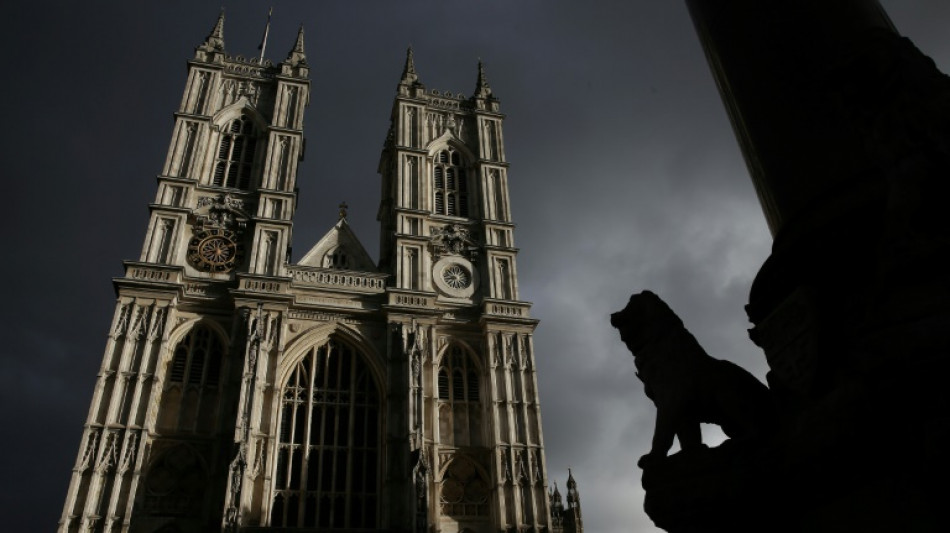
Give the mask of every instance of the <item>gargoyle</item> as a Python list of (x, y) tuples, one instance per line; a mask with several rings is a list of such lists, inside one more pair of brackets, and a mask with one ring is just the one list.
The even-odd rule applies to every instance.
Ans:
[(731, 362), (710, 357), (684, 326), (680, 318), (654, 293), (645, 291), (632, 296), (624, 309), (611, 315), (611, 325), (618, 329), (622, 340), (634, 356), (638, 377), (644, 384), (646, 394), (657, 406), (656, 425), (650, 452), (642, 457), (637, 465), (645, 469), (652, 463), (665, 457), (673, 442), (674, 434), (678, 439), (684, 452), (706, 447), (702, 442), (700, 423), (718, 424), (727, 436), (736, 440), (758, 436), (768, 427), (771, 413), (769, 390), (747, 371)]

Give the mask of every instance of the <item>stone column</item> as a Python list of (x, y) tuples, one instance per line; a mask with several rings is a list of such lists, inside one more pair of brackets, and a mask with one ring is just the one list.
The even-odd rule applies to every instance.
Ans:
[(849, 63), (860, 58), (857, 46), (875, 32), (895, 33), (892, 24), (876, 0), (686, 0), (743, 153), (773, 236), (793, 224), (808, 224), (801, 219), (812, 216), (831, 195), (846, 194), (849, 182), (869, 178), (864, 144), (855, 138), (852, 117), (840, 108), (842, 101), (862, 89), (854, 86), (867, 80), (863, 77), (847, 77), (838, 69), (863, 66)]

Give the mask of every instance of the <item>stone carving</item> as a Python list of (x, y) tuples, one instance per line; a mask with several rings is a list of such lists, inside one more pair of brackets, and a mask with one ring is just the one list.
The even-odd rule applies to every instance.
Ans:
[(132, 328), (132, 334), (136, 340), (140, 340), (146, 334), (148, 326), (148, 308), (144, 306), (136, 306), (134, 315), (135, 315)]
[(115, 337), (119, 337), (124, 334), (128, 325), (129, 318), (130, 312), (130, 304), (123, 304), (120, 310), (120, 315), (113, 333)]
[(88, 434), (86, 446), (84, 450), (82, 458), (79, 465), (79, 470), (84, 471), (91, 466), (95, 454), (99, 436), (98, 430), (92, 429)]
[(265, 455), (266, 441), (263, 439), (259, 438), (255, 440), (254, 448), (255, 450), (253, 464), (250, 473), (250, 478), (256, 480), (260, 475), (265, 467)]
[(230, 531), (236, 531), (241, 522), (240, 511), (240, 497), (243, 479), (247, 463), (246, 458), (246, 444), (241, 442), (237, 452), (229, 467), (229, 504), (225, 512), (225, 522)]
[(474, 457), (464, 453), (458, 452), (452, 454), (447, 466), (442, 470), (440, 497), (440, 502), (443, 513), (450, 516), (487, 516), (489, 512), (488, 502), (490, 491), (488, 482), (479, 466), (480, 461)]
[(500, 452), (503, 471), (502, 473), (502, 477), (506, 483), (510, 484), (512, 481), (512, 476), (510, 464), (510, 460), (509, 453), (505, 450), (501, 450)]
[(430, 227), (431, 240), (431, 244), (434, 260), (444, 255), (456, 255), (465, 257), (472, 262), (477, 256), (477, 244), (473, 239), (468, 228), (460, 224), (450, 224), (440, 228)]
[(236, 227), (244, 230), (247, 220), (251, 218), (246, 211), (247, 207), (245, 201), (234, 197), (229, 193), (225, 193), (215, 196), (207, 196), (198, 198), (197, 207), (192, 213), (199, 226), (206, 226), (231, 229)]
[(429, 467), (427, 455), (424, 447), (413, 453), (417, 454), (417, 459), (413, 468), (413, 476), (415, 487), (417, 512), (427, 510), (427, 491)]
[(527, 473), (524, 457), (524, 451), (515, 451), (516, 461), (516, 468), (518, 479), (520, 483), (525, 483), (529, 477)]
[(137, 445), (137, 434), (134, 432), (130, 432), (127, 436), (127, 441), (120, 465), (119, 466), (118, 471), (122, 476), (129, 470), (134, 463), (135, 454)]
[(111, 467), (115, 465), (117, 461), (117, 457), (118, 453), (116, 439), (117, 441), (117, 433), (113, 431), (106, 432), (106, 437), (102, 452), (96, 467), (96, 472), (101, 475), (104, 475), (110, 471)]
[(148, 335), (148, 339), (152, 342), (161, 336), (163, 332), (164, 323), (166, 308), (162, 307), (156, 307), (153, 312), (153, 319), (151, 328)]
[(684, 326), (680, 318), (654, 293), (645, 291), (632, 296), (624, 309), (611, 315), (611, 325), (619, 330), (621, 339), (634, 356), (638, 378), (644, 383), (645, 393), (657, 406), (657, 416), (651, 451), (640, 459), (638, 465), (645, 469), (665, 457), (676, 435), (683, 451), (688, 452), (706, 447), (702, 442), (700, 422), (718, 424), (727, 436), (738, 439), (757, 437), (768, 425), (770, 399), (768, 389), (747, 371), (731, 362), (715, 359), (708, 355)]

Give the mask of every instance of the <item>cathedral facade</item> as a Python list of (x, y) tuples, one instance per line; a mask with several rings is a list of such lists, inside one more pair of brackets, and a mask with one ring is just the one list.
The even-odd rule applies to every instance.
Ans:
[(520, 300), (501, 112), (480, 64), (473, 96), (427, 90), (417, 75), (410, 50), (397, 88), (379, 171), (382, 187), (378, 217), (381, 227), (380, 261), (374, 263), (347, 223), (344, 204), (337, 224), (296, 264), (289, 257), (303, 138), (303, 120), (311, 89), (302, 28), (286, 60), (279, 63), (226, 55), (223, 13), (189, 64), (187, 79), (139, 259), (125, 262), (125, 275), (115, 279), (116, 308), (58, 531), (62, 532), (353, 531), (459, 532), (552, 531), (552, 513), (541, 428), (530, 303)]

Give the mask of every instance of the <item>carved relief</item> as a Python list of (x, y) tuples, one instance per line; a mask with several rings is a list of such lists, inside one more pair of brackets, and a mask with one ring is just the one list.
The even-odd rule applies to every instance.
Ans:
[(164, 307), (156, 307), (153, 312), (152, 324), (148, 334), (148, 338), (151, 342), (162, 336), (164, 325), (164, 321), (167, 309)]
[(190, 213), (193, 236), (188, 245), (188, 260), (196, 269), (214, 272), (228, 272), (243, 260), (244, 250), (242, 235), (250, 218), (246, 210), (251, 208), (245, 201), (234, 197), (229, 193), (223, 193), (216, 196), (199, 197), (197, 208)]
[(435, 227), (430, 227), (431, 240), (430, 245), (434, 259), (438, 259), (444, 255), (454, 255), (466, 257), (468, 259), (474, 261), (478, 254), (478, 245), (467, 228), (460, 224), (445, 225), (441, 228)]
[(520, 450), (515, 452), (515, 469), (518, 481), (521, 485), (528, 481), (529, 477), (526, 469), (525, 452), (524, 450)]
[(131, 467), (134, 462), (135, 453), (137, 446), (137, 440), (138, 436), (134, 431), (130, 431), (127, 435), (125, 449), (118, 470), (119, 475), (124, 475)]
[(83, 453), (79, 466), (79, 471), (84, 471), (91, 466), (96, 450), (99, 437), (99, 430), (95, 429), (91, 429), (88, 434), (85, 447)]
[(512, 476), (511, 463), (509, 450), (506, 448), (502, 448), (499, 452), (501, 463), (502, 472), (501, 473), (501, 477), (507, 484), (511, 484), (513, 479)]
[(265, 469), (266, 445), (266, 440), (259, 438), (255, 440), (254, 448), (255, 452), (253, 456), (254, 457), (250, 474), (251, 479), (256, 480)]
[(543, 474), (541, 466), (543, 464), (541, 458), (541, 453), (540, 449), (534, 449), (532, 456), (532, 471), (533, 469), (535, 483), (539, 485), (542, 484)]
[(467, 454), (457, 452), (452, 455), (448, 466), (444, 469), (440, 486), (440, 504), (443, 513), (453, 516), (487, 516), (489, 511), (488, 498), (490, 492), (488, 481), (481, 470), (477, 466), (475, 459)]
[(119, 318), (116, 323), (116, 326), (114, 330), (113, 335), (118, 338), (125, 334), (126, 330), (127, 329), (131, 311), (130, 304), (122, 304), (120, 311)]
[(117, 432), (113, 431), (107, 431), (102, 451), (96, 466), (96, 472), (104, 476), (117, 462), (118, 457), (117, 442)]
[(413, 468), (413, 478), (416, 497), (417, 512), (421, 512), (426, 510), (426, 505), (428, 490), (429, 467), (427, 454), (424, 447), (419, 449), (418, 454), (418, 458)]
[(148, 308), (144, 306), (135, 306), (133, 325), (131, 329), (133, 331), (133, 335), (136, 340), (140, 340), (146, 334), (148, 323)]

